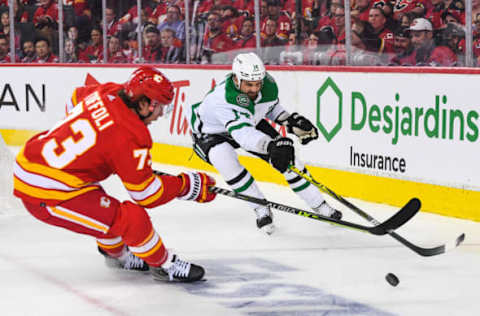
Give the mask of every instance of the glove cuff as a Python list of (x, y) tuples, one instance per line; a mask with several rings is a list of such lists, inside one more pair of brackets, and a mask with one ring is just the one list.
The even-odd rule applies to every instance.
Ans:
[(182, 188), (178, 197), (179, 199), (186, 200), (195, 200), (199, 197), (201, 190), (201, 176), (197, 173), (186, 172), (179, 175), (183, 182)]

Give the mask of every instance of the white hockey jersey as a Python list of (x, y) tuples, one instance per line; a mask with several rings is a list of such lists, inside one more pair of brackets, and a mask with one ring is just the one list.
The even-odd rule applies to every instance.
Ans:
[(193, 133), (200, 134), (230, 134), (237, 143), (245, 150), (262, 153), (266, 153), (266, 147), (271, 139), (269, 136), (258, 130), (255, 127), (262, 119), (267, 118), (273, 121), (283, 112), (285, 111), (279, 103), (278, 94), (278, 88), (273, 78), (267, 73), (261, 90), (256, 100), (252, 101), (248, 96), (240, 91), (236, 88), (232, 78), (233, 74), (229, 74), (225, 81), (221, 82), (212, 90), (207, 94), (202, 102), (192, 105), (187, 114), (188, 119)]

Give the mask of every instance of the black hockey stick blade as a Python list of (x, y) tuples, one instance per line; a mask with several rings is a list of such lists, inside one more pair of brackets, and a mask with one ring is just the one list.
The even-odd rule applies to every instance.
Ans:
[(463, 233), (454, 240), (436, 247), (428, 248), (418, 246), (410, 242), (394, 232), (391, 232), (390, 235), (418, 254), (422, 256), (427, 257), (439, 255), (451, 250), (455, 249), (457, 247), (462, 244), (465, 239), (465, 234)]
[(377, 235), (383, 235), (393, 231), (401, 226), (410, 220), (414, 216), (415, 216), (420, 209), (421, 203), (418, 198), (412, 198), (408, 203), (403, 206), (400, 210), (387, 220), (378, 225), (374, 227), (370, 230), (371, 233)]

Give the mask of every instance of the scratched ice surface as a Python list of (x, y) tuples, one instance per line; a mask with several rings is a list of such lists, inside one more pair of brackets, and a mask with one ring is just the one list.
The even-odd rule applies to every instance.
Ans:
[[(338, 315), (480, 315), (478, 284), (480, 277), (480, 250), (479, 223), (420, 213), (398, 232), (404, 237), (423, 246), (433, 246), (453, 239), (464, 231), (467, 236), (465, 244), (453, 252), (424, 259), (388, 236), (379, 237), (345, 229), (285, 213), (274, 212), (278, 230), (273, 236), (264, 236), (256, 230), (254, 215), (242, 201), (220, 196), (215, 202), (203, 205), (184, 201), (176, 201), (149, 211), (153, 222), (168, 248), (173, 248), (185, 259), (202, 264), (207, 270), (207, 281), (195, 284), (170, 284), (154, 282), (148, 275), (109, 270), (98, 253), (93, 239), (41, 223), (19, 208), (0, 216), (0, 314), (4, 316), (17, 315), (71, 315)], [(262, 183), (261, 187), (269, 199), (299, 207), (305, 205), (285, 187)], [(356, 204), (378, 219), (386, 219), (396, 208), (353, 200)], [(107, 192), (122, 199), (128, 199), (127, 193), (115, 177), (104, 182)], [(385, 281), (385, 275), (391, 271), (399, 277), (400, 283), (395, 289)], [(354, 213), (344, 210), (345, 219), (367, 224)], [(156, 169), (174, 173), (183, 168), (155, 164)], [(227, 187), (218, 177), (218, 186)]]

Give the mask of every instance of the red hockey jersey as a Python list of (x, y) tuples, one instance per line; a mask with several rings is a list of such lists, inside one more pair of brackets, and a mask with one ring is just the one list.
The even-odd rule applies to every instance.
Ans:
[(31, 203), (38, 204), (55, 205), (92, 190), (101, 189), (98, 182), (115, 173), (119, 176), (132, 199), (144, 207), (152, 207), (166, 203), (177, 196), (182, 186), (181, 178), (171, 176), (155, 176), (152, 171), (150, 151), (152, 144), (151, 136), (145, 124), (129, 109), (117, 94), (124, 86), (114, 83), (77, 87), (71, 100), (74, 106), (65, 119), (59, 122), (49, 130), (36, 135), (29, 140), (17, 156), (14, 172), (14, 194)]

